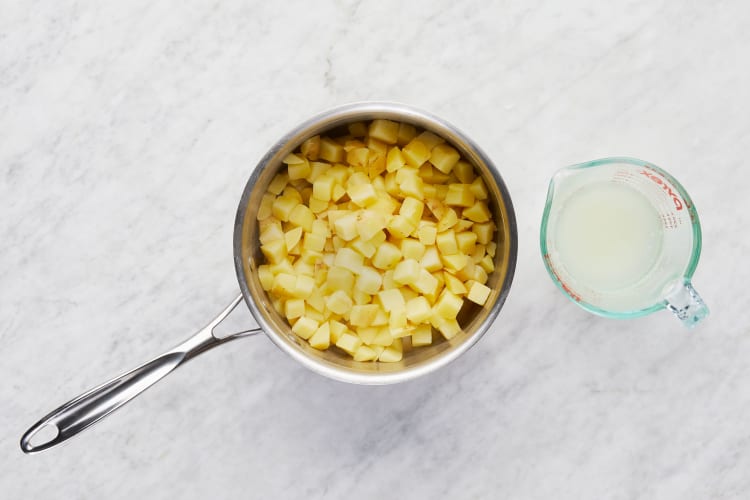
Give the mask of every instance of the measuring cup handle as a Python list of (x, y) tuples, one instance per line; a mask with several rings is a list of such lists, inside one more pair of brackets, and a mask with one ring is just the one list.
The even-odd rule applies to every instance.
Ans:
[(708, 316), (710, 311), (700, 296), (689, 281), (686, 280), (672, 288), (666, 298), (666, 307), (676, 315), (683, 323), (686, 327), (691, 328)]
[[(47, 415), (25, 432), (20, 441), (21, 450), (26, 453), (36, 453), (50, 448), (61, 443), (92, 425), (116, 410), (176, 369), (185, 362), (206, 351), (227, 341), (261, 332), (259, 328), (248, 330), (217, 339), (213, 329), (232, 312), (242, 299), (241, 294), (210, 323), (191, 337), (172, 349), (143, 364), (92, 389), (64, 404)], [(45, 428), (49, 428), (55, 434), (41, 443), (32, 444), (33, 437)]]

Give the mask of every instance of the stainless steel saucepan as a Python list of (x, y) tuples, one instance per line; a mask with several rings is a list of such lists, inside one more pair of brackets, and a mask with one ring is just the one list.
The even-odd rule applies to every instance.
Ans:
[[(508, 191), (497, 168), (475, 144), (450, 124), (430, 114), (399, 104), (370, 102), (346, 105), (318, 115), (300, 125), (278, 141), (259, 162), (248, 180), (238, 206), (234, 231), (234, 263), (241, 293), (211, 322), (192, 336), (172, 349), (140, 366), (94, 388), (57, 408), (31, 427), (22, 437), (20, 444), (25, 453), (39, 452), (59, 444), (107, 416), (190, 359), (223, 343), (263, 332), (281, 349), (307, 368), (336, 380), (360, 384), (388, 384), (406, 381), (429, 373), (447, 364), (469, 349), (487, 331), (504, 303), (512, 282), (517, 256), (517, 230), (514, 212)], [(481, 173), (490, 192), (491, 208), (498, 227), (496, 234), (498, 249), (495, 256), (496, 269), (489, 277), (488, 286), (493, 290), (485, 306), (464, 306), (459, 319), (463, 332), (449, 341), (442, 339), (430, 346), (406, 351), (401, 362), (393, 363), (357, 362), (335, 349), (320, 351), (312, 348), (294, 334), (285, 319), (274, 310), (258, 279), (257, 267), (262, 261), (259, 245), (256, 215), (263, 193), (282, 164), (282, 159), (309, 137), (322, 133), (331, 132), (350, 123), (379, 118), (413, 124), (441, 136), (459, 150)], [(240, 332), (224, 337), (217, 336), (214, 330), (243, 300), (257, 323)]]

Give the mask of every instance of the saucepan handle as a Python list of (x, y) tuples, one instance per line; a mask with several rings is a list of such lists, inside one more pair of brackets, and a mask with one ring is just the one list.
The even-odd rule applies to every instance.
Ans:
[[(20, 441), (21, 449), (26, 453), (35, 453), (48, 449), (65, 441), (102, 419), (122, 406), (173, 371), (182, 364), (200, 354), (230, 340), (255, 334), (262, 331), (257, 327), (220, 338), (214, 335), (214, 330), (236, 307), (243, 300), (240, 294), (230, 305), (205, 327), (188, 339), (172, 349), (139, 366), (100, 385), (69, 401), (47, 415), (25, 432)], [(48, 436), (39, 436), (44, 442), (32, 444), (33, 437), (43, 429)]]

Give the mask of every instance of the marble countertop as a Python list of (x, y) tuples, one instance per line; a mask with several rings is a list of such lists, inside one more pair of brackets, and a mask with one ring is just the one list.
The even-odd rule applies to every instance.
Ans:
[[(182, 498), (335, 498), (682, 499), (745, 499), (750, 497), (750, 322), (746, 288), (750, 250), (747, 153), (750, 149), (750, 4), (742, 1), (708, 2), (407, 2), (87, 2), (4, 2), (0, 19), (0, 351), (0, 490), (3, 498)], [(491, 331), (468, 353), (433, 375), (396, 386), (368, 387), (338, 383), (306, 371), (261, 336), (235, 342), (193, 361), (125, 408), (63, 446), (36, 456), (23, 456), (17, 445), (22, 432), (45, 413), (86, 389), (161, 352), (205, 324), (237, 294), (231, 243), (235, 208), (249, 173), (268, 147), (291, 128), (318, 111), (347, 102), (371, 99), (399, 101), (428, 110), (454, 123), (477, 142), (500, 167), (513, 198), (519, 225), (519, 258), (512, 292)], [(705, 247), (693, 282), (712, 309), (711, 318), (688, 332), (667, 311), (632, 321), (602, 320), (573, 306), (548, 279), (538, 250), (538, 231), (549, 176), (561, 166), (609, 155), (635, 155), (667, 168), (689, 189), (702, 219)]]

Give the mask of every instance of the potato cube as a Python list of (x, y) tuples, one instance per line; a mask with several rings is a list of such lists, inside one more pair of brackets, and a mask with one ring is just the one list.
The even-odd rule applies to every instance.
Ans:
[(476, 281), (472, 281), (467, 298), (471, 301), (479, 305), (485, 305), (486, 302), (490, 294), (490, 288)]
[(367, 258), (372, 258), (378, 248), (372, 243), (368, 241), (364, 241), (360, 238), (357, 238), (349, 244), (350, 248), (355, 250)]
[(383, 290), (388, 290), (400, 287), (393, 280), (393, 270), (386, 270), (383, 274), (383, 284), (382, 286)]
[(311, 167), (309, 161), (305, 159), (299, 163), (289, 164), (288, 167), (288, 175), (290, 180), (294, 180), (303, 179), (307, 178), (311, 173)]
[(459, 279), (453, 275), (448, 272), (444, 272), (443, 276), (445, 284), (445, 288), (454, 294), (459, 296), (467, 294), (468, 292), (466, 285)]
[(430, 157), (429, 159), (431, 164), (436, 168), (445, 174), (449, 174), (457, 163), (460, 158), (460, 154), (452, 146), (445, 144), (440, 144), (432, 148)]
[(387, 289), (379, 292), (378, 297), (381, 304), (384, 309), (392, 314), (394, 311), (405, 310), (405, 301), (401, 292), (396, 288), (392, 289)]
[(294, 275), (295, 274), (294, 267), (288, 259), (284, 259), (279, 262), (272, 264), (271, 263), (269, 267), (274, 276), (282, 273)]
[(360, 345), (356, 350), (353, 355), (354, 361), (374, 361), (377, 357), (377, 353), (370, 347), (366, 345)]
[(379, 269), (390, 269), (394, 268), (401, 258), (401, 252), (397, 246), (387, 242), (383, 242), (378, 248), (372, 260), (373, 266)]
[(285, 243), (287, 249), (293, 249), (297, 245), (301, 238), (304, 230), (300, 227), (296, 227), (285, 233), (284, 237)]
[(469, 184), (463, 184), (453, 183), (448, 185), (448, 190), (445, 199), (445, 204), (450, 205), (464, 207), (471, 207), (475, 202), (474, 195), (471, 193)]
[(488, 191), (484, 182), (481, 177), (477, 177), (471, 184), (470, 189), (475, 198), (479, 200), (486, 200), (488, 197)]
[(305, 233), (303, 241), (303, 249), (308, 250), (314, 252), (322, 252), (325, 246), (326, 241), (326, 237), (318, 234), (312, 233)]
[(349, 321), (352, 326), (372, 326), (375, 320), (380, 306), (373, 304), (366, 304), (364, 305), (356, 305), (352, 306)]
[(348, 332), (344, 332), (346, 333), (341, 334), (335, 344), (336, 346), (353, 355), (356, 351), (361, 345), (361, 340), (356, 336)]
[(399, 126), (397, 142), (401, 147), (406, 144), (416, 137), (416, 129), (413, 125), (404, 123), (399, 123)]
[(408, 320), (417, 324), (427, 321), (431, 317), (432, 313), (430, 305), (426, 298), (422, 296), (418, 296), (406, 302), (406, 312)]
[(258, 266), (257, 272), (259, 281), (263, 290), (268, 291), (272, 288), (274, 280), (274, 276), (270, 269), (269, 265), (266, 264)]
[(345, 268), (355, 274), (359, 274), (362, 270), (364, 262), (364, 256), (349, 248), (345, 247), (338, 250), (336, 254), (334, 262), (336, 266)]
[(266, 191), (275, 195), (279, 195), (287, 185), (289, 179), (287, 173), (278, 173), (272, 180)]
[(262, 221), (272, 216), (272, 206), (276, 196), (271, 193), (267, 193), (263, 195), (261, 201), (256, 218), (258, 221)]
[(384, 326), (379, 328), (377, 333), (375, 337), (371, 343), (372, 345), (389, 346), (394, 342), (394, 338), (391, 334), (389, 326)]
[(356, 280), (355, 287), (361, 291), (368, 294), (373, 295), (377, 293), (382, 283), (382, 275), (375, 269), (368, 266), (364, 266)]
[(369, 155), (370, 151), (361, 143), (361, 147), (356, 147), (347, 151), (346, 158), (348, 164), (355, 167), (366, 167), (368, 164)]
[(419, 273), (418, 279), (411, 285), (414, 289), (423, 294), (428, 295), (432, 295), (436, 292), (438, 285), (438, 280), (430, 272), (423, 268), (420, 268)]
[(445, 231), (455, 226), (458, 221), (458, 217), (455, 211), (451, 208), (447, 208), (447, 209), (442, 218), (440, 218), (437, 224), (437, 229), (438, 233)]
[(379, 332), (380, 327), (372, 326), (366, 327), (357, 327), (356, 332), (359, 337), (364, 344), (372, 345), (373, 341)]
[(420, 226), (418, 229), (418, 235), (420, 243), (426, 246), (430, 246), (435, 244), (435, 239), (437, 234), (437, 230), (435, 225), (429, 224), (431, 225), (424, 224), (423, 226), (420, 222)]
[(284, 239), (269, 242), (261, 246), (261, 251), (268, 261), (272, 264), (276, 264), (285, 259), (287, 255), (286, 245)]
[(413, 167), (417, 168), (420, 166), (430, 158), (430, 149), (422, 142), (416, 139), (414, 139), (407, 144), (402, 150), (402, 154), (407, 164)]
[[(383, 307), (378, 306), (378, 310), (376, 315), (372, 322), (372, 326), (381, 326), (388, 325), (389, 321), (388, 314), (381, 308)], [(372, 298), (372, 296), (369, 297)], [(377, 304), (372, 304), (375, 305)]]
[(386, 228), (391, 235), (400, 239), (408, 237), (416, 228), (416, 224), (414, 224), (404, 216), (399, 214), (391, 217)]
[[(302, 203), (302, 197), (300, 192), (292, 185), (289, 185), (284, 188), (281, 197), (293, 199), (298, 203)], [(299, 182), (298, 180), (294, 182)]]
[(407, 303), (408, 305), (409, 300), (419, 296), (419, 295), (416, 291), (412, 289), (407, 286), (403, 286), (399, 288), (399, 289), (404, 297), (404, 299)]
[(369, 136), (378, 140), (391, 144), (395, 144), (398, 139), (399, 123), (393, 121), (382, 119), (374, 119), (369, 126)]
[[(331, 291), (339, 290), (346, 293), (350, 293), (354, 284), (355, 278), (351, 271), (342, 267), (333, 266), (328, 269), (326, 285), (327, 289)], [(337, 311), (336, 310), (337, 314), (343, 314)]]
[(425, 246), (419, 241), (415, 239), (410, 238), (406, 238), (401, 241), (400, 249), (404, 258), (407, 259), (421, 260), (425, 252)]
[(391, 346), (387, 346), (379, 356), (378, 360), (382, 362), (397, 362), (402, 360), (403, 354), (402, 350), (397, 349)]
[(421, 267), (431, 272), (440, 270), (443, 266), (440, 256), (436, 247), (432, 246), (427, 246), (425, 252), (420, 263)]
[(343, 198), (347, 193), (346, 189), (341, 185), (335, 182), (332, 189), (331, 197), (331, 201), (337, 202)]
[(431, 323), (448, 341), (461, 331), (460, 325), (458, 323), (455, 319), (447, 319), (437, 314), (433, 314), (430, 318)]
[(317, 135), (306, 140), (301, 144), (300, 149), (301, 153), (309, 160), (317, 160), (319, 156), (320, 148), (320, 137), (321, 136)]
[(323, 174), (313, 182), (313, 187), (312, 198), (323, 201), (330, 201), (332, 197), (333, 187), (336, 182), (332, 176)]
[(329, 202), (316, 199), (316, 198), (312, 197), (309, 202), (309, 207), (312, 212), (318, 214), (323, 212), (329, 208)]
[(460, 253), (449, 255), (442, 255), (441, 260), (442, 262), (448, 270), (455, 272), (459, 271), (465, 267), (469, 262), (469, 257), (464, 254)]
[(412, 331), (411, 336), (411, 342), (413, 347), (417, 347), (429, 345), (432, 343), (432, 329), (431, 325), (427, 324), (420, 324)]
[(355, 288), (352, 293), (352, 297), (355, 304), (360, 305), (365, 305), (371, 303), (372, 300), (372, 296)]
[(298, 204), (293, 208), (289, 214), (288, 221), (297, 226), (302, 228), (308, 232), (312, 231), (312, 226), (315, 219), (315, 215), (308, 207), (303, 204)]
[(392, 147), (388, 152), (386, 158), (386, 168), (387, 172), (394, 172), (396, 171), (405, 165), (405, 160), (402, 154), (400, 149), (397, 147)]
[(407, 319), (405, 307), (397, 310), (393, 310), (389, 312), (388, 324), (392, 334), (394, 338), (404, 336), (410, 335), (409, 331), (406, 329), (407, 325)]
[(336, 320), (329, 320), (329, 331), (330, 329), (331, 342), (336, 343), (342, 334), (346, 332), (347, 328), (344, 324)]
[(294, 296), (300, 298), (306, 298), (310, 296), (315, 287), (315, 279), (311, 276), (301, 275), (297, 275), (293, 293)]
[(486, 255), (480, 260), (479, 264), (483, 270), (489, 273), (493, 272), (495, 268), (493, 258), (488, 255)]
[(477, 234), (477, 242), (485, 245), (489, 244), (492, 240), (494, 233), (494, 224), (491, 222), (486, 222), (488, 223), (474, 224), (471, 230)]
[(372, 184), (361, 184), (353, 186), (347, 188), (347, 192), (351, 200), (359, 206), (364, 207), (371, 205), (377, 201), (377, 195)]
[(330, 345), (330, 325), (326, 322), (319, 326), (315, 332), (308, 341), (310, 345), (314, 348), (321, 350), (327, 349)]
[(459, 219), (453, 228), (456, 233), (463, 232), (470, 230), (474, 223), (470, 221), (463, 219)]
[[(357, 214), (353, 212), (346, 212), (341, 216), (330, 220), (335, 220), (334, 225), (336, 235), (345, 241), (350, 241), (354, 239), (358, 236), (357, 223)], [(329, 217), (335, 212), (331, 212)]]
[(481, 223), (486, 222), (490, 220), (491, 214), (485, 202), (483, 201), (476, 201), (472, 206), (463, 210), (462, 215), (465, 218), (474, 222)]
[(497, 243), (494, 241), (490, 241), (486, 246), (486, 250), (487, 254), (494, 258), (496, 254), (497, 248)]
[(416, 198), (406, 197), (402, 203), (399, 214), (406, 218), (415, 228), (421, 219), (424, 208), (424, 203)]
[(394, 270), (393, 278), (394, 282), (400, 285), (415, 284), (420, 276), (420, 270), (422, 269), (417, 261), (413, 259), (405, 259), (397, 264)]
[(297, 320), (292, 328), (292, 331), (302, 338), (306, 340), (308, 339), (315, 333), (319, 326), (318, 322), (310, 318), (303, 316)]
[(381, 230), (376, 233), (375, 234), (369, 241), (371, 243), (377, 247), (387, 241), (387, 236), (385, 232)]
[(424, 199), (424, 183), (422, 179), (416, 176), (409, 176), (399, 183), (399, 190), (402, 196), (410, 196), (419, 199)]
[(364, 240), (369, 240), (373, 238), (377, 232), (385, 228), (387, 224), (387, 219), (383, 214), (373, 210), (362, 210), (357, 214), (356, 229), (360, 237)]
[(444, 232), (438, 233), (436, 237), (436, 244), (440, 252), (443, 256), (448, 255), (452, 255), (458, 253), (458, 248), (456, 239), (454, 231), (450, 230)]
[(311, 307), (317, 311), (323, 313), (326, 311), (326, 304), (325, 297), (321, 294), (312, 294), (304, 300), (305, 304)]
[(475, 179), (473, 166), (469, 163), (463, 160), (459, 160), (455, 165), (452, 172), (458, 178), (461, 183), (467, 184), (471, 184)]
[(445, 289), (441, 294), (433, 308), (432, 311), (442, 317), (448, 319), (454, 319), (458, 314), (463, 304), (463, 300), (458, 296)]
[(345, 155), (345, 150), (340, 144), (326, 137), (320, 139), (319, 157), (332, 163), (340, 163), (344, 161)]
[(363, 137), (367, 135), (368, 128), (366, 123), (362, 122), (355, 122), (347, 125), (349, 133), (352, 137)]
[(296, 199), (289, 197), (284, 196), (280, 196), (273, 201), (272, 208), (272, 215), (281, 221), (285, 222), (289, 220), (289, 217), (292, 211), (299, 203)]

